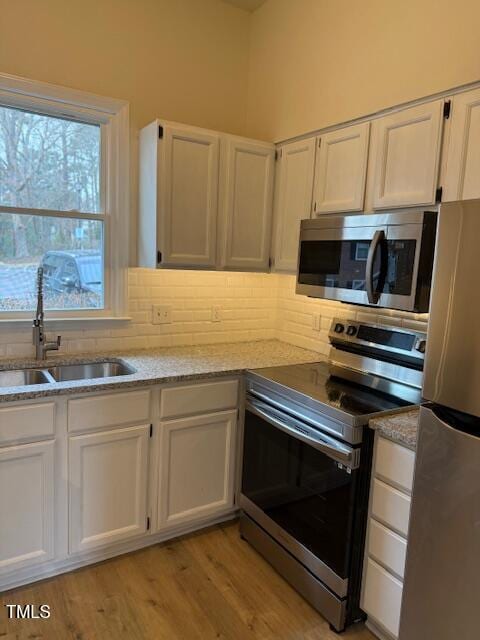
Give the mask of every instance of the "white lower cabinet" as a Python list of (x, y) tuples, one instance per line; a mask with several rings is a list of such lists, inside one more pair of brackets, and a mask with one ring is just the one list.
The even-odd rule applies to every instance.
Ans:
[(233, 508), (234, 500), (234, 459), (237, 417), (237, 410), (233, 410), (174, 420), (161, 423), (158, 497), (158, 514), (157, 529), (162, 529), (203, 519)]
[(368, 551), (370, 558), (375, 560), (401, 579), (403, 580), (406, 558), (406, 551), (407, 543), (405, 538), (380, 523), (371, 517), (369, 525), (369, 536)]
[(147, 530), (147, 502), (148, 450), (150, 425), (140, 425), (103, 432), (69, 437), (69, 551), (73, 553), (98, 548), (145, 534)]
[(398, 636), (403, 583), (397, 579), (370, 558), (367, 560), (366, 571), (365, 588), (363, 596), (363, 607), (376, 621), (380, 622), (381, 626), (394, 637)]
[(0, 517), (1, 521), (0, 542), (0, 575), (44, 563), (54, 558), (55, 550), (54, 522), (55, 486), (54, 455), (55, 442), (48, 441), (9, 447), (0, 450)]
[(404, 536), (408, 534), (408, 529), (411, 500), (409, 496), (383, 482), (375, 477), (372, 487), (371, 500), (371, 516)]
[(239, 378), (225, 378), (212, 381), (193, 381), (183, 384), (55, 398), (45, 402), (8, 403), (0, 409), (0, 591), (8, 589), (174, 536), (232, 515), (235, 507), (237, 416), (239, 397)]
[(415, 454), (412, 450), (376, 434), (370, 498), (369, 516), (365, 555), (361, 603), (362, 608), (368, 615), (367, 625), (381, 638), (398, 638), (404, 573), (407, 545), (407, 538), (411, 499), (410, 494), (413, 483), (414, 463)]

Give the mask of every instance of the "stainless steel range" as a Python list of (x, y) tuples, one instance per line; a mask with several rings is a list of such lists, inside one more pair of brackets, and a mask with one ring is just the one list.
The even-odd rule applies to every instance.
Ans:
[(241, 508), (241, 534), (339, 631), (362, 617), (359, 601), (372, 449), (372, 433), (366, 426), (371, 418), (420, 403), (424, 354), (426, 342), (424, 333), (351, 321), (333, 320), (329, 336), (331, 347), (329, 360), (312, 364), (268, 368), (247, 372)]

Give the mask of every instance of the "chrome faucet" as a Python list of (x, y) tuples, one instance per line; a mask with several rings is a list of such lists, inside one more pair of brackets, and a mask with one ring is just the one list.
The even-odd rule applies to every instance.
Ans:
[(56, 342), (48, 342), (46, 339), (44, 324), (43, 291), (43, 268), (39, 266), (37, 273), (37, 308), (35, 317), (33, 321), (33, 343), (35, 347), (35, 356), (37, 360), (42, 360), (46, 359), (48, 351), (58, 350), (61, 343), (61, 336), (57, 336)]

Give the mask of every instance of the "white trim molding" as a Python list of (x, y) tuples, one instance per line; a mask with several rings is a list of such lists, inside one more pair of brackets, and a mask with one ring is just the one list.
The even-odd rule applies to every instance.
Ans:
[[(61, 116), (76, 120), (100, 125), (102, 132), (102, 213), (93, 215), (74, 212), (52, 212), (58, 216), (104, 220), (105, 305), (102, 310), (82, 310), (51, 311), (47, 314), (51, 320), (112, 319), (118, 318), (125, 320), (127, 303), (128, 238), (130, 206), (130, 149), (129, 103), (125, 101), (114, 99), (56, 85), (0, 73), (0, 105), (14, 107), (54, 116)], [(31, 312), (0, 312), (0, 320), (21, 320), (31, 317)], [(51, 215), (48, 210), (38, 215)], [(13, 208), (1, 207), (6, 211)], [(38, 213), (33, 209), (29, 213)]]

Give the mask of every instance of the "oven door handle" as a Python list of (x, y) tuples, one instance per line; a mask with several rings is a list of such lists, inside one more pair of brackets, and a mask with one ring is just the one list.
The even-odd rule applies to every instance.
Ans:
[(366, 271), (366, 286), (368, 301), (372, 304), (377, 304), (380, 298), (381, 293), (375, 290), (373, 282), (373, 271), (376, 254), (380, 245), (385, 239), (385, 232), (382, 228), (381, 230), (376, 230), (370, 245), (367, 258)]
[(246, 403), (245, 408), (287, 434), (297, 439), (323, 453), (329, 457), (343, 464), (351, 470), (358, 468), (360, 461), (360, 450), (352, 448), (339, 442), (333, 438), (319, 433), (313, 437), (303, 432), (302, 428), (296, 427), (296, 421), (292, 420), (290, 424), (285, 420), (285, 416), (281, 416), (262, 403), (249, 399)]

